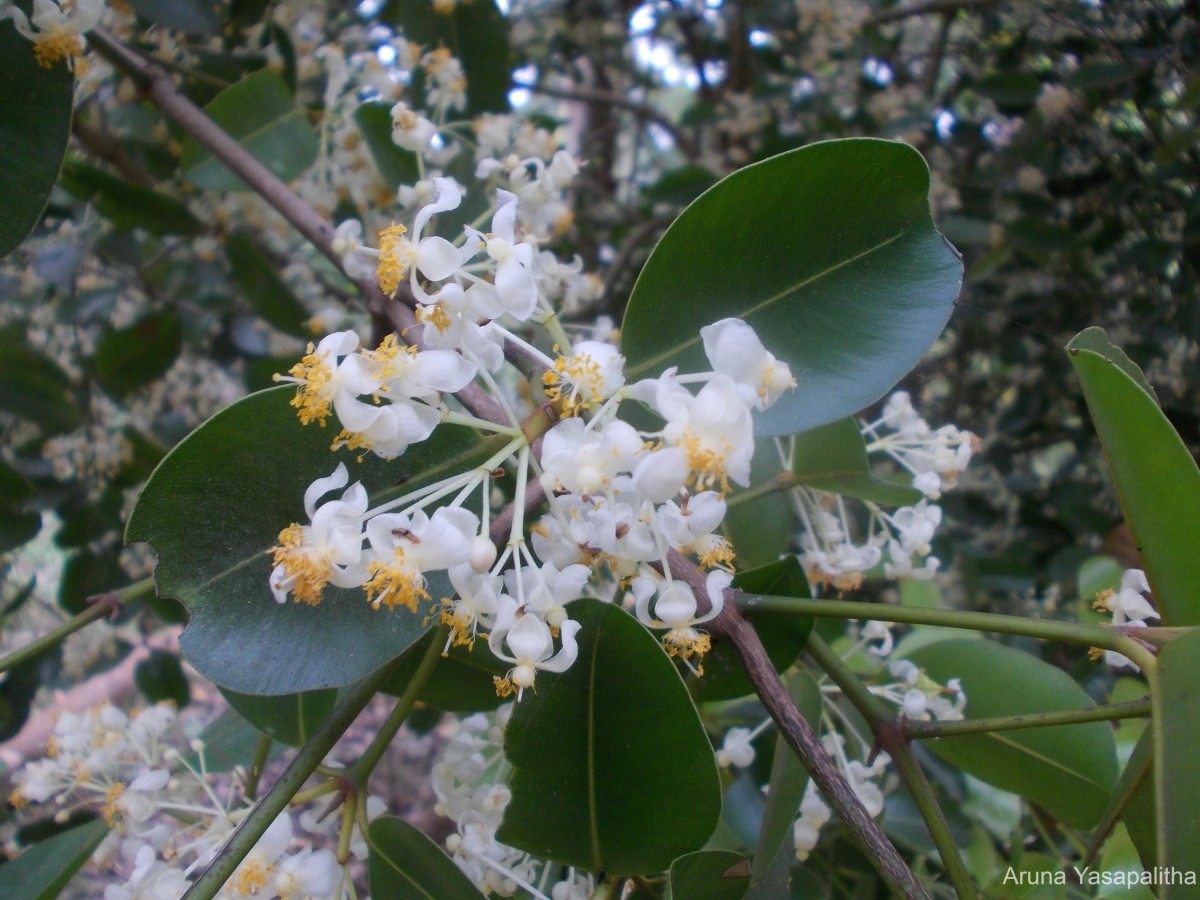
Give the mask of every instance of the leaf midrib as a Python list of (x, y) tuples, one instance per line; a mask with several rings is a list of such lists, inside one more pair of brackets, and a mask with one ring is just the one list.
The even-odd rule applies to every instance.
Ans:
[[(741, 319), (746, 320), (756, 313), (825, 278), (839, 270), (879, 251), (905, 236), (909, 231), (902, 227), (898, 233), (836, 264), (818, 272), (760, 301), (740, 313)], [(701, 342), (699, 332), (685, 340), (629, 368), (626, 376), (633, 376), (670, 359), (687, 349)]]
[(1026, 745), (1020, 743), (1005, 735), (993, 732), (986, 735), (990, 739), (1026, 755), (1039, 762), (1044, 763), (1069, 775), (1086, 784), (1106, 793), (1106, 788), (1083, 773), (1074, 769), (1043, 754)]

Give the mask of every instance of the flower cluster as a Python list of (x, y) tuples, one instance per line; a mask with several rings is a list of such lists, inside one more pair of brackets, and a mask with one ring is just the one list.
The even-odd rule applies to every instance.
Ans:
[[(436, 812), (455, 821), (455, 832), (446, 840), (446, 846), (456, 864), (484, 894), (510, 897), (523, 889), (537, 897), (549, 897), (553, 900), (581, 900), (590, 896), (596, 885), (591, 877), (570, 869), (555, 873), (555, 868), (498, 841), (495, 836), (512, 795), (503, 781), (508, 769), (503, 752), (503, 735), (513, 706), (502, 706), (493, 716), (475, 714), (458, 721), (433, 771), (433, 786), (437, 799)], [(547, 888), (551, 877), (558, 879)]]
[(802, 486), (793, 489), (794, 504), (804, 525), (801, 559), (811, 583), (831, 585), (840, 591), (858, 587), (866, 573), (882, 563), (883, 573), (890, 578), (931, 579), (941, 564), (932, 553), (932, 540), (943, 514), (940, 507), (931, 502), (939, 498), (942, 490), (952, 487), (978, 447), (978, 438), (949, 424), (934, 431), (915, 411), (908, 394), (900, 390), (891, 395), (878, 419), (861, 426), (867, 453), (884, 455), (910, 476), (912, 486), (926, 496), (919, 503), (887, 512), (874, 502), (861, 501), (867, 519), (861, 540), (855, 540), (856, 526), (846, 498)]
[[(231, 789), (225, 801), (219, 800), (206, 768), (203, 744), (194, 741), (192, 759), (177, 752), (174, 709), (162, 703), (129, 715), (108, 703), (79, 714), (63, 713), (56, 722), (45, 757), (28, 763), (16, 773), (10, 802), (16, 807), (52, 803), (58, 808), (57, 817), (66, 818), (74, 809), (98, 809), (112, 830), (93, 858), (123, 874), (125, 880), (106, 886), (104, 900), (174, 900), (187, 890), (195, 873), (207, 864), (250, 810)], [(294, 845), (292, 817), (286, 812), (275, 820), (236, 870), (220, 896), (258, 898), (341, 898), (344, 871), (331, 850)]]
[[(1093, 605), (1095, 609), (1109, 612), (1113, 615), (1112, 625), (1130, 628), (1146, 628), (1148, 619), (1160, 619), (1160, 614), (1144, 595), (1150, 592), (1149, 582), (1141, 569), (1129, 569), (1123, 573), (1118, 590), (1100, 591)], [(1103, 651), (1094, 648), (1089, 655), (1098, 659), (1102, 652), (1107, 664), (1115, 668), (1130, 667), (1140, 671), (1140, 667), (1124, 655), (1111, 650)]]

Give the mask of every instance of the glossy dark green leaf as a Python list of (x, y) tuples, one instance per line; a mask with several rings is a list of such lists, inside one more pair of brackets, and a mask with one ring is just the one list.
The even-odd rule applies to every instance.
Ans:
[(354, 112), (354, 118), (383, 180), (392, 192), (402, 185), (413, 185), (420, 177), (417, 159), (415, 154), (396, 145), (392, 140), (392, 119), (389, 105), (380, 103), (364, 103)]
[(0, 197), (5, 198), (0, 216), (0, 257), (5, 256), (21, 243), (40, 218), (58, 174), (66, 148), (71, 125), (74, 76), (62, 61), (47, 69), (36, 64), (32, 43), (20, 35), (10, 21), (0, 22)]
[(177, 359), (182, 348), (183, 326), (178, 316), (168, 313), (151, 313), (126, 328), (106, 333), (99, 342), (93, 362), (96, 379), (106, 391), (116, 397), (122, 397), (162, 376)]
[[(478, 640), (473, 648), (451, 647), (447, 653), (439, 658), (419, 696), (420, 701), (438, 710), (461, 713), (492, 710), (505, 701), (496, 694), (493, 676), (503, 676), (512, 666), (496, 658), (490, 651), (485, 640)], [(435, 636), (432, 632), (406, 650), (404, 661), (399, 663), (381, 690), (398, 696), (404, 691), (421, 662), (430, 642)]]
[(108, 834), (109, 830), (103, 819), (97, 819), (47, 839), (33, 846), (0, 868), (0, 895), (9, 900), (51, 900), (58, 896)]
[[(732, 699), (754, 693), (754, 688), (729, 641), (717, 639), (703, 661), (703, 677), (689, 679), (696, 702)], [(781, 672), (789, 667), (801, 653), (813, 626), (813, 618), (785, 613), (753, 613), (749, 618), (776, 670)], [(789, 556), (761, 567), (740, 572), (734, 578), (733, 587), (751, 594), (765, 594), (794, 597), (812, 597), (811, 591), (801, 566), (795, 556)]]
[(668, 882), (665, 900), (739, 900), (745, 895), (750, 883), (750, 863), (743, 854), (725, 850), (706, 850), (686, 854), (673, 861), (668, 874)]
[(371, 896), (398, 900), (479, 900), (481, 893), (441, 848), (415, 826), (396, 817), (383, 815), (370, 824), (367, 837), (369, 849), (368, 871)]
[(923, 497), (922, 491), (877, 477), (870, 470), (865, 440), (857, 423), (851, 416), (796, 435), (793, 439), (792, 470), (798, 481), (808, 487), (856, 498), (887, 506), (906, 506), (918, 503)]
[(201, 224), (180, 199), (147, 187), (125, 181), (89, 164), (73, 159), (64, 166), (61, 182), (64, 188), (82, 199), (91, 201), (97, 210), (117, 228), (128, 231), (139, 228), (156, 235), (178, 234), (183, 235), (195, 234), (201, 230)]
[(1151, 871), (1157, 864), (1157, 825), (1155, 808), (1154, 739), (1153, 728), (1146, 728), (1125, 765), (1109, 806), (1100, 820), (1089, 844), (1088, 858), (1093, 858), (1096, 851), (1105, 841), (1119, 819), (1123, 822), (1145, 868)]
[[(425, 632), (424, 614), (371, 610), (360, 591), (328, 588), (319, 607), (296, 603), (276, 604), (266, 584), (271, 568), (270, 549), (278, 543), (278, 533), (293, 522), (304, 521), (303, 493), (312, 480), (329, 475), (340, 461), (348, 465), (352, 481), (360, 479), (375, 502), (480, 464), (496, 449), (494, 442), (480, 442), (469, 428), (442, 425), (428, 441), (414, 446), (401, 458), (386, 462), (374, 456), (329, 452), (334, 429), (300, 425), (289, 402), (294, 389), (282, 386), (249, 396), (218, 414), (186, 438), (159, 465), (135, 506), (126, 532), (127, 541), (148, 541), (159, 555), (156, 576), (159, 592), (182, 601), (192, 617), (180, 640), (186, 658), (207, 678), (226, 688), (251, 694), (287, 694), (342, 685), (359, 679), (402, 652)], [(430, 593), (435, 597), (448, 593), (442, 582), (431, 578)]]
[(135, 681), (142, 695), (151, 703), (166, 701), (172, 702), (178, 708), (185, 707), (190, 700), (190, 690), (188, 681), (182, 670), (180, 659), (176, 654), (157, 649), (151, 651), (150, 656), (138, 663), (135, 669)]
[(268, 323), (287, 333), (303, 337), (311, 337), (313, 333), (305, 326), (310, 314), (277, 272), (275, 267), (249, 233), (241, 231), (228, 235), (225, 245), (234, 280), (244, 297)]
[[(217, 95), (204, 109), (214, 121), (281, 180), (288, 182), (302, 174), (316, 159), (319, 149), (318, 139), (303, 109), (297, 106), (280, 76), (265, 68), (250, 74)], [(247, 185), (191, 137), (183, 142), (180, 160), (181, 169), (186, 178), (198, 187), (213, 190), (247, 190)]]
[(23, 328), (19, 323), (0, 330), (0, 409), (36, 423), (52, 434), (68, 430), (78, 423), (79, 412), (69, 396), (70, 380), (55, 363), (28, 346)]
[[(204, 764), (208, 772), (227, 772), (239, 767), (249, 769), (255, 760), (265, 736), (235, 710), (227, 709), (204, 728), (198, 738), (203, 746)], [(287, 748), (283, 743), (271, 742), (268, 756), (276, 756)], [(187, 758), (190, 765), (196, 768), (199, 764), (198, 754), (192, 753)]]
[(563, 675), (539, 674), (536, 691), (527, 691), (517, 706), (506, 731), (505, 754), (514, 769), (510, 782), (512, 797), (497, 839), (542, 858), (607, 875), (630, 875), (664, 871), (679, 855), (699, 849), (712, 833), (721, 810), (720, 789), (712, 748), (681, 678), (655, 638), (623, 609), (589, 598), (568, 605), (571, 618), (581, 623), (578, 659)]
[[(1114, 736), (1107, 723), (1098, 722), (940, 738), (924, 742), (926, 747), (959, 768), (999, 788), (1020, 794), (1077, 828), (1092, 828), (1101, 818), (1117, 785), (1118, 773)], [(966, 718), (1020, 715), (1048, 711), (1092, 708), (1095, 704), (1065, 672), (1027, 653), (992, 641), (955, 639), (922, 646), (909, 654), (909, 659), (940, 684), (959, 677), (967, 698)]]
[(511, 81), (511, 69), (507, 33), (507, 20), (492, 0), (475, 0), (453, 4), (448, 12), (438, 12), (433, 3), (408, 0), (390, 0), (381, 14), (383, 20), (401, 29), (408, 40), (413, 41), (430, 50), (445, 46), (460, 60), (467, 80), (467, 116), (474, 116), (484, 112), (505, 112), (508, 108), (508, 92)]
[(234, 710), (260, 731), (280, 743), (295, 747), (302, 745), (333, 709), (337, 696), (337, 690), (312, 691), (290, 695), (274, 696), (248, 695), (225, 689), (220, 691)]
[[(1160, 652), (1158, 662), (1158, 692), (1155, 698), (1152, 725), (1160, 772), (1170, 774), (1158, 781), (1156, 793), (1158, 812), (1158, 864), (1173, 870), (1197, 872), (1200, 868), (1200, 806), (1194, 800), (1200, 793), (1200, 696), (1195, 688), (1200, 671), (1200, 630), (1192, 630), (1173, 640)], [(1163, 885), (1161, 896), (1168, 898), (1195, 897), (1196, 886)]]
[(228, 14), (228, 3), (223, 0), (131, 0), (132, 5), (139, 16), (147, 21), (171, 30), (194, 35), (210, 35), (218, 33)]
[[(783, 739), (777, 739), (763, 817), (755, 849), (753, 869), (755, 888), (766, 881), (772, 863), (782, 848), (792, 852), (791, 834), (808, 782), (808, 774), (791, 747)], [(823, 705), (820, 687), (808, 671), (797, 671), (787, 679), (789, 693), (804, 718), (818, 731)]]
[[(730, 492), (726, 516), (722, 523), (722, 532), (735, 550), (737, 567), (758, 567), (777, 561), (788, 548), (795, 532), (796, 516), (791, 499), (784, 490), (771, 491), (746, 501), (738, 499), (743, 490), (735, 489)], [(765, 483), (768, 479), (781, 474), (781, 464), (778, 451), (773, 441), (763, 440), (757, 442), (751, 466), (751, 491)]]
[(1147, 391), (1128, 372), (1131, 361), (1078, 346), (1072, 341), (1067, 350), (1082, 384), (1087, 404), (1110, 466), (1125, 519), (1133, 533), (1164, 626), (1200, 625), (1200, 558), (1193, 533), (1179, 524), (1200, 521), (1200, 471), (1183, 441)]
[(720, 318), (741, 317), (754, 327), (768, 350), (789, 363), (798, 385), (755, 422), (760, 434), (782, 435), (802, 431), (848, 416), (882, 396), (910, 369), (942, 330), (960, 286), (963, 268), (957, 253), (934, 228), (928, 204), (929, 171), (919, 153), (907, 145), (872, 139), (850, 139), (822, 142), (777, 156), (735, 172), (704, 193), (672, 224), (647, 261), (631, 295), (621, 332), (627, 377), (655, 376), (673, 364), (685, 372), (708, 370), (698, 330)]

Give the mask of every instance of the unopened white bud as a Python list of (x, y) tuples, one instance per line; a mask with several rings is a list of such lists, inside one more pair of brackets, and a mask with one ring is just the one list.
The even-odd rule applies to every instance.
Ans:
[(493, 542), (483, 535), (478, 535), (472, 543), (469, 556), (470, 567), (477, 573), (484, 573), (488, 571), (497, 557), (497, 550)]

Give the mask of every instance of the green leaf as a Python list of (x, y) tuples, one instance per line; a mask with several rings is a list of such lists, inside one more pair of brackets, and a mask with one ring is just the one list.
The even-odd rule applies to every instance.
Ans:
[(1109, 806), (1100, 820), (1089, 844), (1087, 858), (1091, 859), (1110, 833), (1119, 819), (1123, 821), (1131, 841), (1136, 846), (1145, 869), (1152, 870), (1157, 864), (1157, 827), (1155, 807), (1154, 746), (1153, 728), (1147, 728), (1135, 747), (1121, 775)]
[(484, 112), (504, 112), (508, 110), (508, 92), (511, 80), (511, 68), (507, 34), (507, 20), (492, 0), (477, 0), (455, 3), (450, 13), (438, 13), (430, 0), (390, 0), (381, 15), (383, 21), (400, 28), (406, 38), (428, 49), (446, 47), (460, 60), (467, 79), (467, 116), (472, 117)]
[[(1157, 779), (1156, 802), (1158, 809), (1158, 865), (1185, 872), (1200, 870), (1200, 808), (1195, 801), (1200, 794), (1200, 697), (1196, 690), (1197, 675), (1200, 671), (1200, 630), (1191, 630), (1170, 642), (1158, 655), (1158, 691), (1154, 698), (1154, 714), (1152, 722), (1158, 770), (1170, 776)], [(1164, 885), (1161, 896), (1168, 898), (1195, 897), (1195, 886)]]
[(228, 3), (223, 0), (130, 0), (139, 17), (170, 30), (193, 35), (212, 35), (218, 33), (228, 14)]
[(1139, 366), (1131, 360), (1124, 351), (1110, 342), (1104, 329), (1092, 326), (1076, 334), (1067, 346), (1068, 353), (1074, 350), (1087, 350), (1095, 352), (1114, 364), (1133, 380), (1158, 404), (1157, 395)]
[(750, 864), (743, 854), (725, 850), (706, 850), (686, 854), (673, 861), (668, 874), (668, 884), (664, 900), (739, 900), (745, 895), (750, 883)]
[(179, 317), (170, 313), (151, 313), (126, 328), (106, 333), (99, 342), (93, 362), (96, 379), (108, 393), (119, 398), (156, 380), (168, 370), (178, 357), (182, 346), (183, 327)]
[[(808, 774), (791, 747), (781, 738), (777, 738), (762, 821), (754, 854), (753, 870), (755, 888), (766, 881), (772, 863), (783, 847), (792, 853), (791, 834), (808, 782)], [(789, 693), (800, 712), (813, 728), (819, 730), (823, 702), (820, 688), (813, 676), (808, 671), (797, 671), (787, 679)]]
[(961, 284), (962, 266), (959, 256), (933, 226), (928, 203), (929, 171), (920, 154), (907, 145), (874, 139), (848, 139), (818, 143), (756, 163), (725, 178), (690, 205), (668, 229), (646, 263), (633, 290), (621, 330), (627, 377), (655, 376), (674, 364), (684, 372), (708, 370), (698, 329), (724, 317), (739, 317), (753, 326), (768, 350), (789, 363), (799, 384), (756, 420), (759, 434), (779, 435), (802, 431), (846, 417), (878, 399), (909, 370), (942, 330)]
[(36, 423), (52, 434), (70, 430), (79, 422), (79, 411), (69, 396), (70, 383), (68, 378), (54, 362), (28, 346), (24, 329), (18, 322), (0, 330), (0, 409)]
[(336, 702), (337, 690), (314, 691), (280, 696), (264, 696), (244, 694), (225, 689), (220, 691), (234, 710), (257, 729), (279, 743), (297, 747), (306, 742), (312, 733), (331, 712)]
[[(1022, 795), (1077, 828), (1090, 828), (1099, 821), (1116, 786), (1118, 773), (1113, 734), (1107, 723), (1098, 722), (939, 738), (925, 742), (928, 748), (957, 767), (999, 788)], [(1091, 708), (1095, 704), (1067, 674), (1029, 654), (992, 641), (948, 640), (918, 648), (908, 658), (940, 684), (959, 677), (968, 700), (965, 713), (968, 718), (1011, 716), (1050, 711)]]
[(109, 830), (103, 819), (96, 819), (35, 844), (19, 856), (0, 867), (0, 895), (9, 900), (53, 900), (66, 886), (108, 834)]
[(372, 822), (368, 830), (368, 871), (371, 896), (393, 900), (480, 900), (481, 893), (442, 849), (416, 827), (396, 817), (382, 816)]
[[(228, 709), (204, 728), (199, 737), (202, 742), (206, 769), (210, 772), (226, 772), (238, 767), (249, 769), (256, 757), (264, 736), (256, 727), (244, 719), (236, 710)], [(287, 749), (283, 744), (271, 742), (269, 756), (275, 756)], [(195, 768), (199, 766), (198, 754), (192, 753), (187, 756), (189, 765)]]
[[(473, 648), (451, 647), (447, 653), (439, 658), (433, 671), (418, 697), (420, 701), (433, 708), (449, 712), (474, 712), (494, 709), (505, 701), (497, 695), (492, 677), (502, 676), (511, 668), (510, 664), (497, 659), (490, 651), (485, 640), (479, 640)], [(431, 632), (405, 651), (405, 660), (399, 663), (381, 690), (398, 696), (405, 690), (420, 664), (430, 642), (436, 638)]]
[(190, 690), (188, 681), (182, 670), (180, 659), (176, 654), (163, 650), (151, 650), (150, 656), (138, 663), (135, 669), (135, 681), (143, 696), (152, 703), (171, 701), (177, 709), (186, 706), (190, 700)]
[[(302, 174), (316, 159), (319, 149), (319, 141), (303, 109), (297, 106), (281, 77), (265, 68), (250, 74), (221, 92), (203, 108), (205, 112), (246, 150), (281, 180), (288, 182)], [(246, 184), (191, 137), (183, 142), (180, 160), (181, 169), (186, 178), (198, 187), (213, 190), (248, 190)]]
[(713, 831), (720, 812), (720, 787), (713, 752), (691, 699), (671, 660), (661, 651), (655, 638), (625, 611), (614, 605), (584, 598), (568, 605), (571, 618), (581, 623), (578, 660), (562, 675), (541, 674), (536, 692), (527, 692), (517, 705), (506, 732), (505, 755), (514, 768), (510, 781), (512, 798), (497, 836), (500, 841), (543, 858), (610, 876), (664, 871), (676, 857), (701, 847)]
[[(717, 640), (703, 659), (703, 677), (689, 679), (696, 702), (723, 700), (754, 694), (754, 688), (731, 644), (724, 640)], [(787, 613), (751, 613), (748, 618), (759, 636), (776, 671), (781, 672), (787, 669), (801, 653), (813, 627), (813, 618)], [(739, 572), (734, 578), (732, 586), (750, 594), (763, 594), (807, 598), (812, 596), (807, 579), (796, 557), (789, 556), (756, 569)]]
[(420, 171), (415, 153), (397, 146), (392, 139), (392, 119), (389, 105), (381, 103), (364, 103), (354, 112), (354, 118), (383, 180), (393, 191), (401, 185), (412, 185), (418, 180)]
[[(222, 687), (249, 694), (290, 694), (351, 683), (398, 655), (426, 631), (423, 613), (372, 611), (360, 591), (327, 588), (322, 603), (314, 608), (300, 603), (276, 604), (266, 584), (272, 565), (269, 553), (283, 527), (306, 520), (302, 495), (312, 480), (329, 475), (341, 459), (376, 502), (479, 465), (497, 449), (495, 441), (481, 442), (469, 428), (441, 425), (432, 437), (393, 461), (329, 452), (332, 429), (301, 426), (288, 402), (295, 388), (282, 386), (249, 396), (216, 415), (175, 447), (156, 469), (133, 510), (125, 536), (130, 541), (149, 541), (159, 555), (156, 576), (159, 593), (179, 599), (192, 616), (180, 640), (185, 656), (201, 673)], [(436, 577), (428, 590), (436, 597), (449, 591)]]
[(1200, 625), (1200, 559), (1194, 534), (1179, 524), (1200, 521), (1200, 471), (1183, 441), (1146, 390), (1127, 370), (1133, 364), (1072, 343), (1066, 348), (1082, 384), (1087, 404), (1110, 466), (1125, 519), (1133, 533), (1164, 626)]
[(148, 187), (125, 181), (86, 163), (73, 160), (64, 165), (61, 182), (64, 188), (81, 199), (91, 201), (97, 210), (118, 229), (130, 231), (138, 227), (154, 235), (178, 234), (189, 235), (199, 232), (202, 226), (181, 200)]
[[(726, 516), (721, 527), (723, 534), (730, 542), (736, 554), (736, 561), (739, 566), (758, 567), (778, 560), (787, 550), (796, 528), (796, 516), (791, 499), (784, 490), (773, 490), (743, 502), (739, 497), (745, 490), (736, 488), (730, 493)], [(762, 440), (757, 442), (751, 465), (750, 490), (754, 490), (776, 475), (783, 477), (779, 455), (773, 441)]]
[(917, 489), (873, 476), (870, 469), (865, 441), (857, 423), (851, 416), (794, 436), (791, 466), (793, 473), (801, 484), (811, 488), (856, 498), (887, 506), (906, 506), (918, 503), (924, 495)]
[(0, 216), (0, 257), (4, 257), (21, 243), (38, 222), (57, 178), (66, 149), (71, 126), (74, 80), (73, 74), (61, 60), (47, 70), (36, 64), (32, 43), (19, 34), (10, 21), (0, 22), (0, 197), (4, 197), (3, 212)]
[(286, 333), (302, 337), (313, 337), (305, 322), (311, 317), (308, 311), (278, 274), (276, 269), (250, 234), (238, 230), (227, 237), (225, 247), (234, 280), (245, 298), (268, 323)]

